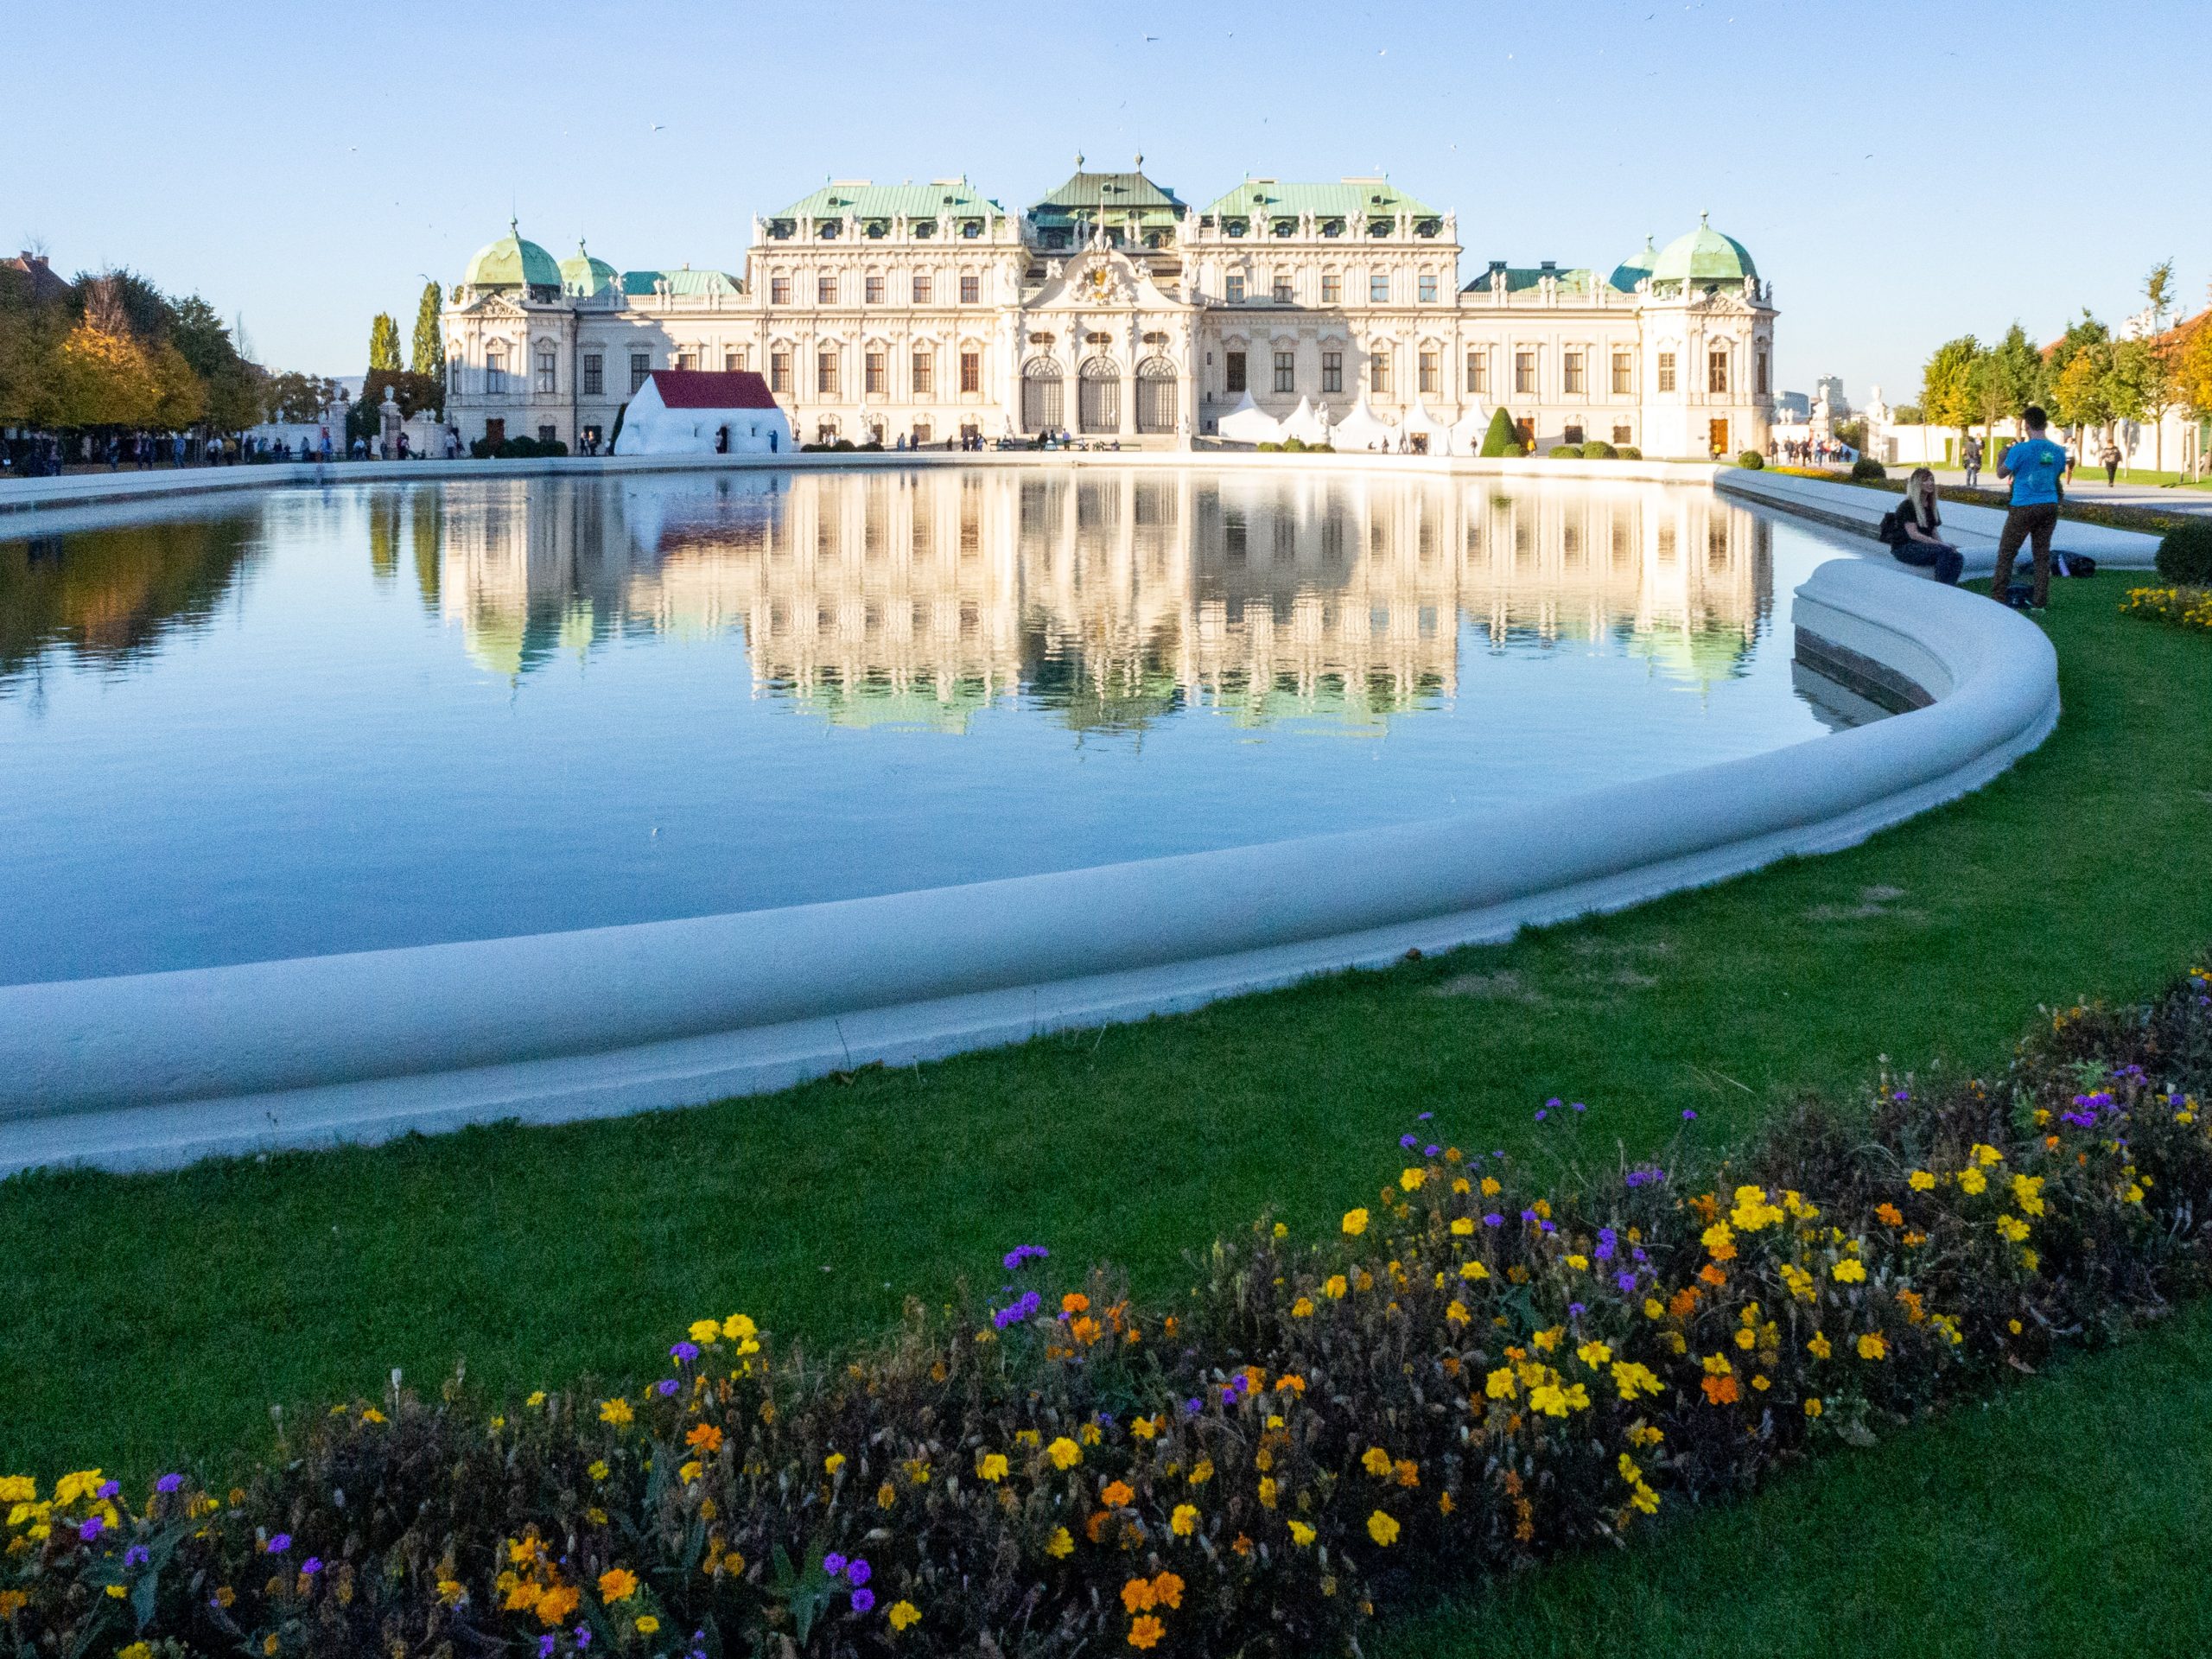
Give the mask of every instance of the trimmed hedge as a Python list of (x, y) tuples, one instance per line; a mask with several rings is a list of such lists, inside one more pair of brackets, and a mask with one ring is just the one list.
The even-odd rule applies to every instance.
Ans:
[(479, 1399), (457, 1375), (432, 1398), (400, 1389), (308, 1414), (246, 1482), (223, 1491), (181, 1471), (130, 1495), (98, 1470), (0, 1481), (9, 1541), (0, 1557), (0, 1618), (22, 1652), (78, 1655), (455, 1653), (874, 1655), (1297, 1654), (1345, 1651), (1373, 1614), (1427, 1591), (1632, 1531), (1669, 1505), (1728, 1496), (1832, 1440), (1853, 1444), (2039, 1364), (2058, 1347), (2108, 1340), (2212, 1280), (2212, 970), (2198, 968), (2145, 1007), (2074, 1007), (2042, 1021), (2002, 1077), (1929, 1091), (1887, 1077), (1861, 1110), (1794, 1116), (1707, 1183), (1608, 1147), (1603, 1112), (1553, 1100), (1535, 1114), (1558, 1138), (1543, 1164), (1586, 1174), (1558, 1186), (1502, 1155), (1461, 1151), (1430, 1111), (1409, 1124), (1390, 1177), (1326, 1239), (1306, 1243), (1266, 1219), (1196, 1259), (1191, 1293), (1171, 1308), (1138, 1307), (1112, 1271), (1061, 1276), (1043, 1247), (1010, 1249), (998, 1295), (941, 1313), (913, 1303), (897, 1338), (839, 1365), (774, 1347), (743, 1313), (698, 1319), (644, 1389)]
[(1580, 445), (1561, 444), (1552, 448), (1548, 452), (1548, 459), (1582, 459), (1584, 448)]
[(2196, 587), (2212, 586), (2212, 518), (2191, 518), (2166, 531), (2155, 558), (2158, 575), (2171, 584)]
[(1640, 448), (1634, 446), (1618, 446), (1618, 458), (1634, 461), (1643, 459)]
[(1739, 453), (1737, 458), (1738, 467), (1750, 470), (1762, 470), (1766, 465), (1764, 454), (1758, 450), (1746, 448)]
[(1494, 410), (1478, 453), (1482, 458), (1491, 458), (1521, 455), (1523, 452), (1512, 422), (1505, 409), (1501, 407)]
[(1584, 459), (1602, 460), (1618, 459), (1619, 452), (1609, 442), (1599, 440), (1591, 440), (1583, 443), (1580, 448), (1580, 454)]
[(1885, 480), (1888, 476), (1885, 466), (1871, 458), (1862, 455), (1853, 463), (1848, 474), (1853, 481), (1871, 481)]

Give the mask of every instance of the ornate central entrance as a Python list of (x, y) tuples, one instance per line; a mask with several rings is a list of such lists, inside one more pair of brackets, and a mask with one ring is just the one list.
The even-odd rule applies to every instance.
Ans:
[(1178, 386), (1175, 366), (1166, 359), (1157, 356), (1146, 359), (1139, 364), (1136, 392), (1137, 431), (1141, 434), (1169, 434), (1176, 431), (1179, 414)]
[(1024, 431), (1034, 434), (1057, 430), (1064, 425), (1063, 387), (1059, 366), (1052, 361), (1040, 359), (1032, 361), (1024, 370), (1022, 399), (1022, 422)]
[(1120, 374), (1113, 363), (1100, 357), (1085, 360), (1079, 372), (1079, 429), (1085, 434), (1109, 434), (1120, 431)]

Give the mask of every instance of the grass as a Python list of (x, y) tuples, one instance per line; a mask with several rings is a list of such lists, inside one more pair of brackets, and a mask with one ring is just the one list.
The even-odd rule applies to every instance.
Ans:
[(770, 1327), (832, 1346), (881, 1328), (906, 1294), (938, 1295), (1018, 1241), (1041, 1241), (1075, 1262), (1113, 1257), (1152, 1293), (1174, 1287), (1181, 1254), (1271, 1205), (1295, 1227), (1325, 1225), (1370, 1180), (1409, 1116), (1432, 1108), (1465, 1145), (1520, 1147), (1543, 1097), (1567, 1092), (1594, 1104), (1591, 1130), (1646, 1151), (1681, 1129), (1721, 1145), (1804, 1090), (1849, 1091), (1887, 1053), (1905, 1065), (1993, 1065), (2041, 1000), (2147, 993), (2212, 934), (2212, 884), (2196, 878), (2212, 850), (2212, 751), (2202, 734), (2203, 641), (2117, 616), (2117, 583), (2061, 584), (2048, 621), (2060, 643), (2067, 716), (2045, 747), (1984, 791), (1843, 853), (1492, 947), (1220, 1005), (1200, 1013), (685, 1112), (545, 1129), (496, 1128), (384, 1147), (219, 1164), (159, 1175), (41, 1174), (1, 1184), (0, 1471), (99, 1463), (124, 1471), (260, 1443), (269, 1406), (374, 1390), (394, 1365), (424, 1381), (465, 1358), (472, 1379), (500, 1387), (593, 1374), (633, 1378), (691, 1317), (742, 1306)]
[(2212, 1310), (2202, 1305), (2117, 1351), (2072, 1357), (2049, 1377), (2018, 1387), (1987, 1406), (1916, 1426), (1867, 1452), (1830, 1452), (1741, 1504), (1682, 1513), (1627, 1552), (1584, 1554), (1499, 1585), (1491, 1592), (1394, 1628), (1375, 1647), (1375, 1659), (1509, 1659), (1632, 1653), (1639, 1659), (1707, 1659), (1717, 1654), (1820, 1659), (1847, 1655), (2029, 1658), (2100, 1652), (2121, 1631), (2126, 1650), (2148, 1656), (2200, 1652), (2212, 1619), (2197, 1554), (2212, 1526)]

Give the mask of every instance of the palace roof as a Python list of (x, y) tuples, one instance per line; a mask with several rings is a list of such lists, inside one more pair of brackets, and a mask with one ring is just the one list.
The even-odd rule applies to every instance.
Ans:
[(769, 217), (774, 219), (808, 220), (840, 219), (849, 213), (861, 220), (905, 219), (918, 219), (987, 218), (1004, 211), (996, 201), (981, 195), (964, 178), (879, 186), (869, 181), (833, 181)]
[(1747, 249), (1732, 238), (1711, 229), (1702, 214), (1699, 228), (1673, 241), (1658, 256), (1650, 271), (1656, 283), (1729, 283), (1757, 276), (1756, 267)]
[(695, 270), (688, 266), (670, 270), (636, 270), (623, 272), (620, 278), (623, 292), (626, 296), (649, 298), (655, 296), (658, 285), (665, 282), (671, 295), (677, 297), (698, 297), (717, 294), (731, 298), (743, 294), (742, 283), (731, 274), (711, 269)]
[(1597, 285), (1596, 273), (1586, 268), (1562, 268), (1548, 262), (1535, 267), (1514, 267), (1503, 261), (1494, 261), (1463, 287), (1462, 292), (1474, 293), (1487, 292), (1491, 289), (1492, 275), (1502, 271), (1506, 278), (1505, 286), (1509, 295), (1536, 290), (1546, 276), (1553, 277), (1561, 296), (1568, 297), (1586, 297), (1593, 293)]
[(467, 264), (462, 283), (472, 288), (560, 288), (563, 281), (560, 265), (543, 247), (519, 237), (517, 221), (511, 219), (509, 233), (479, 250)]
[(581, 236), (575, 253), (559, 264), (563, 287), (570, 295), (588, 297), (611, 289), (620, 280), (615, 269), (608, 263), (589, 254)]
[(1308, 213), (1321, 219), (1393, 217), (1402, 213), (1423, 219), (1441, 218), (1438, 211), (1393, 186), (1383, 177), (1352, 176), (1333, 182), (1303, 183), (1251, 177), (1208, 206), (1203, 212), (1217, 218), (1294, 219)]
[(664, 405), (670, 409), (772, 409), (777, 406), (764, 378), (757, 372), (743, 371), (663, 370), (654, 370), (649, 378), (657, 389)]
[(1028, 209), (1028, 218), (1039, 226), (1058, 228), (1071, 226), (1077, 218), (1113, 226), (1122, 226), (1135, 213), (1144, 228), (1169, 228), (1187, 213), (1187, 206), (1171, 191), (1156, 184), (1141, 172), (1142, 156), (1136, 157), (1137, 169), (1127, 172), (1095, 172), (1082, 170), (1082, 156), (1077, 156), (1078, 171)]

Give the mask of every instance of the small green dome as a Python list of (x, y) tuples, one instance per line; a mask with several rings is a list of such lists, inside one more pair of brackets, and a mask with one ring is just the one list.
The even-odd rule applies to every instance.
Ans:
[(617, 287), (620, 280), (619, 274), (610, 264), (589, 255), (581, 237), (575, 254), (560, 263), (559, 270), (563, 286), (569, 294), (588, 297)]
[(1757, 276), (1756, 266), (1747, 249), (1732, 238), (1711, 229), (1701, 214), (1700, 228), (1676, 239), (1659, 254), (1649, 272), (1655, 283), (1679, 283), (1696, 286), (1742, 281)]
[(519, 237), (516, 221), (511, 219), (509, 234), (480, 250), (468, 263), (463, 279), (464, 285), (478, 289), (538, 287), (558, 289), (563, 282), (562, 268), (544, 248)]
[(1652, 238), (1648, 235), (1645, 246), (1615, 269), (1609, 280), (1611, 286), (1623, 292), (1634, 292), (1639, 281), (1650, 276), (1659, 255)]

